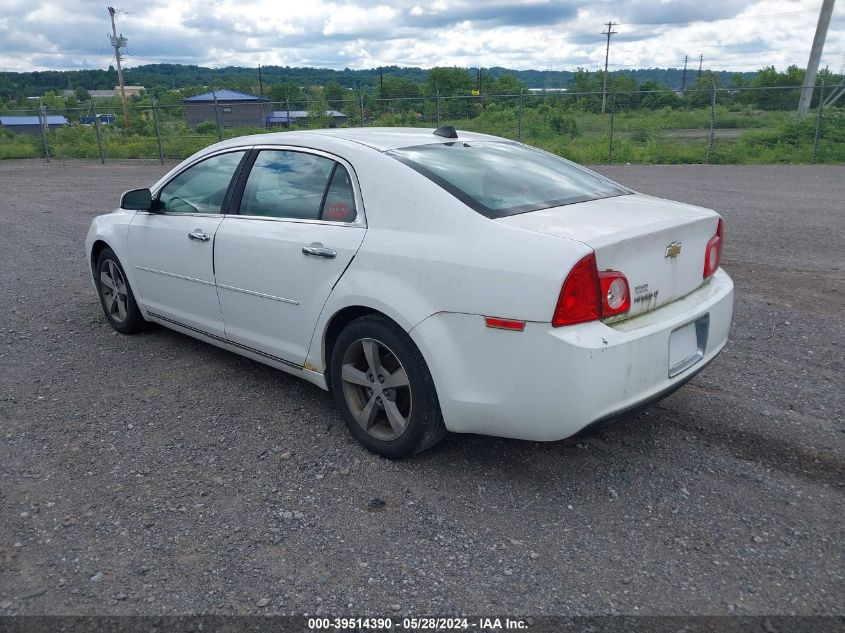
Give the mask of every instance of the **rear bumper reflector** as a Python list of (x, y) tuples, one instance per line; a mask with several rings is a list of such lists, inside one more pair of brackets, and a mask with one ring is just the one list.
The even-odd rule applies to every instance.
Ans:
[(516, 320), (493, 317), (485, 317), (485, 325), (490, 328), (517, 331), (523, 331), (525, 327), (525, 321)]

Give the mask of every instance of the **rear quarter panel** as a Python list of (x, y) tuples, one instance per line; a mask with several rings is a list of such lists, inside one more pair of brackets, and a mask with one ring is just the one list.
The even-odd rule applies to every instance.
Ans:
[(321, 370), (325, 367), (323, 338), (331, 317), (346, 306), (361, 305), (381, 311), (408, 331), (427, 317), (438, 312), (452, 312), (495, 316), (529, 321), (550, 322), (563, 280), (573, 265), (591, 250), (582, 243), (499, 224), (473, 211), (437, 185), (391, 157), (374, 152), (365, 159), (354, 163), (361, 188), (367, 218), (368, 230), (359, 252), (333, 290), (317, 323), (308, 358), (310, 365)]

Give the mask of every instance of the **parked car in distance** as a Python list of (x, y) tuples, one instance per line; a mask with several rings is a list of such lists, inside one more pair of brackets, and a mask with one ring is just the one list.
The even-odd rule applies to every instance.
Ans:
[(441, 128), (437, 130), (368, 128), (275, 133), (235, 138), (206, 148), (181, 163), (150, 188), (126, 192), (117, 211), (93, 219), (84, 248), (106, 318), (117, 331), (130, 334), (154, 322), (301, 377), (332, 392), (349, 431), (370, 450), (390, 458), (402, 458), (432, 446), (449, 431), (545, 441), (562, 439), (606, 424), (677, 389), (713, 360), (727, 342), (733, 307), (733, 283), (720, 266), (724, 227), (715, 211), (640, 194), (560, 157), (502, 138)]

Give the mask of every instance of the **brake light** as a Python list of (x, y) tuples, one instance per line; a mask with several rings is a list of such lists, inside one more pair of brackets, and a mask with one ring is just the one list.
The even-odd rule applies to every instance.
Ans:
[(630, 293), (627, 279), (623, 273), (616, 271), (608, 271), (598, 272), (594, 253), (590, 253), (576, 264), (566, 279), (561, 290), (552, 321), (553, 328), (596, 320), (616, 315), (627, 311), (630, 307)]
[(561, 290), (552, 321), (552, 326), (557, 327), (595, 320), (600, 318), (601, 312), (600, 287), (595, 257), (594, 253), (590, 253), (576, 264), (567, 277)]
[(604, 271), (598, 273), (600, 282), (602, 303), (602, 317), (605, 318), (626, 312), (630, 307), (630, 295), (628, 283), (625, 275), (617, 271)]
[(723, 246), (723, 221), (720, 217), (718, 221), (716, 233), (708, 242), (706, 246), (703, 275), (705, 279), (713, 274), (719, 268)]

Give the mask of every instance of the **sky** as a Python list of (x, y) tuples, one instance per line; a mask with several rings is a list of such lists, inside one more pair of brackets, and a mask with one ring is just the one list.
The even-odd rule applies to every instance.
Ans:
[[(604, 65), (606, 22), (614, 22), (610, 53), (610, 68), (682, 67), (687, 54), (694, 69), (703, 54), (705, 68), (744, 71), (772, 65), (782, 70), (791, 64), (806, 66), (822, 0), (477, 0), (354, 0), (346, 3), (327, 0), (114, 0), (119, 33), (128, 38), (125, 67), (154, 63), (194, 64), (208, 67), (274, 65), (361, 69), (389, 65), (422, 67), (447, 66), (553, 70), (598, 69)], [(114, 58), (107, 37), (111, 29), (106, 5), (82, 0), (0, 0), (0, 71), (58, 70), (108, 67)], [(834, 10), (821, 64), (838, 73), (845, 63), (845, 12), (841, 0)]]

